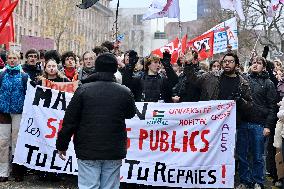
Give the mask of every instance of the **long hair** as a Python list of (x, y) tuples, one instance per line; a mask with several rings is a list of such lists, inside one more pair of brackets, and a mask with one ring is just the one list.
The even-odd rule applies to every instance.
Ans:
[[(47, 65), (49, 61), (52, 61), (57, 62), (53, 59), (50, 59), (45, 63), (44, 68), (42, 75), (44, 78), (48, 79), (48, 75), (46, 71), (45, 70)], [(59, 72), (58, 65), (57, 63), (57, 71), (58, 69), (57, 73), (57, 77), (60, 78), (66, 78), (66, 77), (60, 70)]]

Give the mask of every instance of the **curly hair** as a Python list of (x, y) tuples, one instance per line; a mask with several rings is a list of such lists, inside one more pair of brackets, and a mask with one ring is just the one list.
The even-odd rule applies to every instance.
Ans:
[(69, 51), (62, 54), (62, 60), (61, 58), (63, 67), (65, 64), (65, 62), (66, 58), (71, 57), (73, 57), (76, 62), (77, 55), (76, 57), (76, 55), (73, 51)]

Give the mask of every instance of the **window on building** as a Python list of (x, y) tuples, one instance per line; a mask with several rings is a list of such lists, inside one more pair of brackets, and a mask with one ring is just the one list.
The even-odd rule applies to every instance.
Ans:
[(24, 4), (24, 17), (27, 18), (27, 1), (25, 1)]
[(38, 36), (38, 32), (35, 32), (35, 36)]
[(166, 33), (164, 32), (155, 32), (154, 35), (154, 39), (166, 39)]
[(142, 14), (140, 15), (133, 15), (133, 25), (142, 25), (142, 21), (143, 15)]
[(143, 42), (144, 40), (144, 31), (142, 30), (141, 29), (140, 34), (141, 36), (140, 41)]
[(39, 13), (39, 8), (38, 4), (35, 8), (35, 21), (38, 21)]
[(133, 29), (131, 32), (131, 40), (132, 42), (135, 41), (135, 31)]
[(32, 30), (29, 30), (29, 31), (28, 35), (31, 36), (32, 36)]
[(26, 35), (26, 28), (24, 28), (23, 31), (23, 35)]
[(32, 20), (33, 17), (33, 13), (32, 15), (33, 11), (33, 7), (31, 6), (33, 6), (30, 2), (29, 7), (29, 20)]
[(15, 35), (16, 44), (18, 41), (18, 35), (17, 34), (19, 33), (18, 26), (19, 25), (15, 24), (15, 31), (16, 37)]
[(23, 6), (23, 0), (20, 0), (19, 4), (19, 8), (20, 12), (19, 12), (22, 17), (22, 14), (23, 10), (22, 12)]
[(143, 46), (140, 46), (139, 51), (139, 53), (142, 57), (143, 55)]

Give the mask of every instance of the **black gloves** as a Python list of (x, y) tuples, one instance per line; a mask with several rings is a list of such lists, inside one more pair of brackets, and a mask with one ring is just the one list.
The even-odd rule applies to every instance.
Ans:
[(163, 52), (163, 58), (161, 60), (162, 65), (165, 67), (169, 67), (171, 64), (171, 55), (168, 51), (164, 51), (166, 52)]
[(138, 58), (139, 59), (136, 51), (132, 50), (130, 50), (129, 55), (129, 64), (132, 66), (136, 66), (134, 65), (138, 62)]
[(267, 46), (265, 46), (262, 54), (262, 57), (266, 59), (268, 55), (269, 51), (269, 47)]

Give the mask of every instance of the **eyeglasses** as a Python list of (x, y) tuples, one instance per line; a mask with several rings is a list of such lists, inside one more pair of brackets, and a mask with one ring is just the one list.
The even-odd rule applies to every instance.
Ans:
[(233, 60), (223, 60), (222, 63), (228, 63), (232, 64), (236, 62)]
[(72, 57), (68, 57), (64, 60), (66, 61), (71, 60), (69, 61), (73, 61), (76, 60)]
[(34, 54), (30, 54), (29, 56), (28, 54), (28, 58), (37, 58), (38, 56)]

